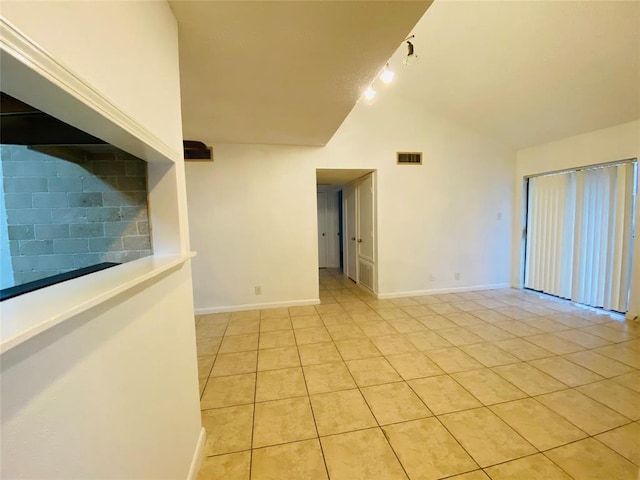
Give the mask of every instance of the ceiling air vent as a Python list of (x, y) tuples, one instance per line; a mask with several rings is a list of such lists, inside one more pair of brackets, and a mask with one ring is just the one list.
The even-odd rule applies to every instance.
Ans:
[(422, 152), (397, 152), (397, 164), (402, 165), (422, 165)]

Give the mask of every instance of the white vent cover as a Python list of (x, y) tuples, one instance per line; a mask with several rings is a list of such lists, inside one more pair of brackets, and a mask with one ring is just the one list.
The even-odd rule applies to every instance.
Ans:
[(373, 269), (372, 265), (367, 262), (360, 260), (359, 265), (359, 283), (373, 291)]
[(397, 164), (402, 165), (422, 165), (422, 152), (397, 152)]

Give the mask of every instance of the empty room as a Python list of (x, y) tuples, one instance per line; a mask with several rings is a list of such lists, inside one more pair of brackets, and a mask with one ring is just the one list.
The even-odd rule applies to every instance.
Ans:
[(254, 480), (451, 479), (463, 480), (560, 479), (636, 480), (640, 471), (640, 210), (637, 200), (640, 147), (640, 3), (636, 1), (106, 1), (24, 2), (8, 0), (1, 7), (0, 259), (1, 263), (1, 478)]

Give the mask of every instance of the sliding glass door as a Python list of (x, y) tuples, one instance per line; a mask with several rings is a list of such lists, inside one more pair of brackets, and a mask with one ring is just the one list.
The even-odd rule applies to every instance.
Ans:
[(596, 166), (578, 170), (547, 174), (529, 178), (528, 183), (525, 277), (525, 287), (589, 305), (619, 312), (626, 312), (628, 307), (634, 229), (635, 203), (637, 188), (637, 161), (608, 165)]

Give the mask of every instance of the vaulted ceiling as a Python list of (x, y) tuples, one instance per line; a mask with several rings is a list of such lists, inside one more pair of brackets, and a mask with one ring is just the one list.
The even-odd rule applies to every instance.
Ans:
[(181, 84), (184, 138), (215, 143), (249, 143), (311, 145), (324, 145), (333, 135), (379, 70), (399, 46), (432, 2), (426, 1), (180, 1), (170, 2), (179, 26)]
[(465, 2), (437, 0), (414, 29), (416, 51), (420, 57), (409, 74), (399, 75), (396, 88), (426, 110), (447, 117), (517, 148), (535, 145), (631, 121), (640, 118), (640, 1), (479, 1)]
[[(413, 105), (450, 119), (519, 149), (640, 118), (640, 2), (566, 1), (456, 1), (438, 0), (429, 7), (429, 1), (299, 1), (295, 2), (181, 1), (170, 2), (179, 24), (184, 136), (212, 143), (257, 143), (307, 145), (324, 145), (330, 139), (389, 57), (398, 74), (391, 88), (379, 93), (409, 96)], [(416, 35), (414, 42), (420, 61), (402, 71), (400, 63), (406, 52), (401, 42), (410, 32)]]

